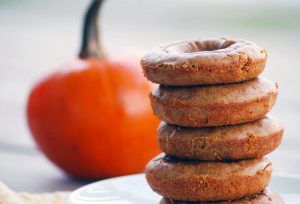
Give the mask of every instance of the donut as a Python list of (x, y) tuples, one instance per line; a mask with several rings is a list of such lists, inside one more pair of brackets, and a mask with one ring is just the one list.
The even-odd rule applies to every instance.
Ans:
[(164, 152), (168, 155), (181, 158), (199, 160), (208, 160), (212, 161), (219, 160), (237, 160), (262, 157), (277, 148), (281, 142), (284, 129), (282, 125), (276, 120), (268, 116), (264, 117), (264, 118), (251, 122), (243, 124), (231, 126), (208, 127), (200, 128), (194, 128), (182, 127), (174, 125), (169, 125), (164, 122), (161, 123), (158, 129), (158, 142), (161, 149)]
[(182, 86), (191, 85), (196, 85), (219, 84), (244, 81), (257, 77), (263, 70), (265, 66), (267, 58), (267, 54), (266, 50), (249, 41), (241, 40), (237, 40), (226, 38), (218, 38), (216, 39), (211, 39), (193, 40), (178, 42), (160, 46), (142, 58), (141, 63), (145, 77), (152, 82), (164, 85)]
[(256, 195), (243, 198), (235, 200), (224, 201), (206, 202), (198, 202), (178, 201), (174, 201), (166, 198), (162, 198), (160, 202), (160, 204), (205, 204), (209, 203), (214, 204), (284, 204), (284, 202), (282, 198), (276, 193), (273, 192), (270, 188), (266, 188), (260, 193)]
[(154, 113), (158, 118), (167, 123), (181, 126), (196, 127), (231, 125), (253, 121), (264, 117), (269, 112), (276, 100), (278, 92), (277, 84), (270, 81), (262, 77), (257, 77), (257, 78), (243, 82), (223, 85), (199, 86), (184, 87), (176, 86), (165, 86), (161, 85), (154, 89), (150, 95), (151, 105)]
[(164, 197), (173, 200), (196, 201), (207, 201), (230, 200), (236, 199), (253, 195), (262, 191), (268, 184), (271, 176), (272, 166), (271, 162), (265, 157), (256, 159), (236, 161), (237, 162), (213, 162), (187, 161), (176, 159), (169, 157), (162, 153), (147, 164), (145, 172), (147, 181), (152, 190)]

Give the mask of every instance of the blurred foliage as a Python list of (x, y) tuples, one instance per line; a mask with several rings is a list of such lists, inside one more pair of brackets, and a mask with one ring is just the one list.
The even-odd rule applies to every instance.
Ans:
[(249, 13), (240, 14), (238, 19), (237, 17), (236, 19), (233, 15), (228, 15), (226, 19), (225, 15), (223, 19), (226, 23), (231, 24), (238, 25), (243, 27), (267, 29), (270, 28), (288, 28), (299, 29), (300, 27), (300, 9), (294, 8), (290, 8), (288, 9), (284, 8), (280, 9), (276, 8), (270, 9), (271, 8), (267, 8), (263, 10), (262, 9)]
[[(20, 3), (20, 0), (0, 0), (0, 7), (10, 5), (17, 5), (15, 4)], [(29, 0), (27, 1), (32, 1), (30, 0)]]
[[(173, 26), (182, 26), (182, 28), (190, 28), (194, 26), (209, 25), (208, 24), (247, 29), (285, 29), (300, 30), (300, 4), (293, 0), (266, 2), (262, 2), (258, 0), (239, 2), (227, 4), (228, 1), (221, 1), (211, 2), (207, 0), (203, 1), (187, 0), (185, 2), (180, 0), (173, 0), (171, 5), (169, 0), (160, 1), (158, 0), (149, 1), (127, 0), (107, 0), (106, 6), (110, 7), (110, 5), (114, 7), (114, 11), (119, 13), (124, 22), (142, 21), (146, 24), (156, 21), (157, 24), (163, 24)], [(47, 16), (65, 18), (71, 18), (75, 15), (74, 10), (81, 11), (90, 0), (83, 0), (79, 1), (74, 4), (72, 0), (54, 0), (50, 1), (30, 0), (0, 0), (0, 9), (5, 9), (13, 11), (28, 12)], [(159, 2), (160, 7), (156, 7)], [(68, 6), (68, 12), (65, 11)], [(139, 16), (138, 20), (135, 16)]]

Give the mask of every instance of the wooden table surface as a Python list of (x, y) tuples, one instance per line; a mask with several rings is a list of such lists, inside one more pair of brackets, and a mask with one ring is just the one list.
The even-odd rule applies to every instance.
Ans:
[[(298, 1), (278, 1), (278, 3), (254, 1), (247, 1), (239, 3), (228, 1), (217, 5), (210, 2), (193, 0), (181, 1), (166, 0), (144, 1), (133, 0), (123, 1), (111, 0), (106, 3), (102, 21), (103, 39), (108, 52), (123, 50), (139, 50), (142, 54), (159, 44), (170, 41), (202, 37), (232, 36), (251, 40), (266, 48), (270, 53), (268, 64), (263, 75), (279, 83), (280, 93), (277, 103), (271, 114), (281, 120), (285, 127), (285, 133), (284, 140), (280, 148), (270, 155), (274, 165), (274, 172), (279, 173), (300, 174), (300, 130), (299, 126), (300, 118), (300, 48), (300, 7)], [(65, 190), (71, 190), (87, 183), (69, 178), (52, 164), (37, 150), (30, 136), (26, 122), (25, 113), (26, 100), (30, 89), (39, 78), (55, 69), (61, 63), (75, 57), (78, 50), (81, 18), (82, 13), (88, 1), (78, 1), (64, 0), (47, 1), (29, 0), (25, 2), (17, 1), (0, 1), (0, 179), (15, 190), (35, 192)]]

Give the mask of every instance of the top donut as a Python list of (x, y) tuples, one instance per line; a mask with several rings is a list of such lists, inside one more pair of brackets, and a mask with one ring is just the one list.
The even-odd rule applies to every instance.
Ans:
[(156, 49), (142, 58), (141, 63), (145, 76), (151, 81), (158, 84), (175, 86), (200, 85), (219, 84), (245, 81), (257, 77), (263, 70), (265, 66), (267, 58), (267, 54), (266, 50), (251, 42), (243, 40), (237, 40), (226, 38), (219, 38), (217, 39), (211, 39), (193, 40), (174, 43), (161, 46)]

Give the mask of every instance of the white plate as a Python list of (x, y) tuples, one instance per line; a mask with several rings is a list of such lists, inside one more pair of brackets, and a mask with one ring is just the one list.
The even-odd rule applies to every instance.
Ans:
[[(65, 201), (65, 204), (133, 204), (158, 204), (161, 198), (160, 196), (153, 192), (147, 184), (144, 174), (138, 174), (134, 175), (120, 177), (99, 181), (88, 185), (78, 189), (73, 192), (69, 195)], [(286, 175), (273, 175), (270, 185), (273, 191), (279, 193), (284, 200), (286, 204), (295, 204), (300, 203), (300, 176)]]

